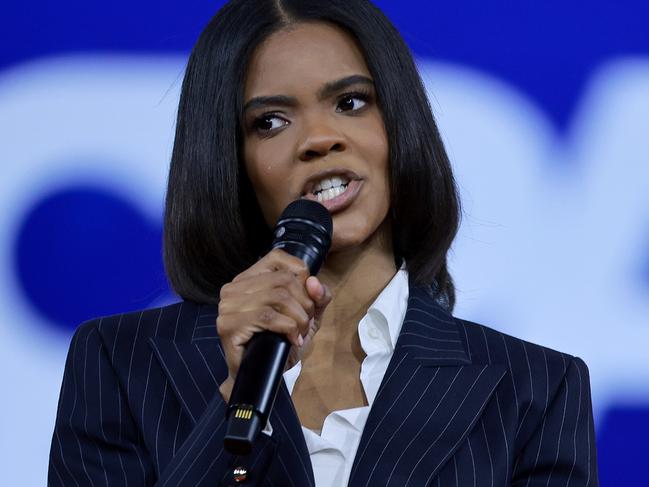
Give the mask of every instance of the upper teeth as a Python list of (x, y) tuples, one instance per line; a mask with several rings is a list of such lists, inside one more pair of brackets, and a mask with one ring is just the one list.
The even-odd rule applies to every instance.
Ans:
[(349, 179), (344, 176), (334, 176), (331, 178), (325, 178), (320, 181), (314, 185), (313, 190), (314, 195), (320, 191), (338, 187), (349, 183)]
[(319, 202), (323, 202), (334, 198), (345, 192), (350, 181), (344, 177), (335, 176), (331, 178), (326, 178), (322, 180), (314, 186), (314, 190), (313, 192)]

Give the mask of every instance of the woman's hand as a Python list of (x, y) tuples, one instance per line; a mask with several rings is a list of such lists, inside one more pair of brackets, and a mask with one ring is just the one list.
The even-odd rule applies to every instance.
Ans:
[(287, 253), (280, 249), (274, 249), (261, 259), (221, 288), (216, 324), (223, 348), (229, 372), (229, 376), (219, 389), (224, 399), (228, 401), (246, 344), (255, 333), (266, 330), (285, 335), (292, 345), (289, 355), (288, 368), (299, 361), (303, 352), (319, 328), (322, 315), (332, 296), (330, 290), (315, 277), (309, 275), (309, 270), (302, 260)]

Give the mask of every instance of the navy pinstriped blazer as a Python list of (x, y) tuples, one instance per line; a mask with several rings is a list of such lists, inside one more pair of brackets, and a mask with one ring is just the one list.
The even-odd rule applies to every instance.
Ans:
[[(407, 311), (397, 345), (366, 423), (352, 468), (349, 487), (395, 486), (493, 487), (498, 486), (598, 486), (588, 371), (580, 359), (516, 339), (483, 326), (454, 318), (434, 301), (429, 288), (416, 288), (411, 283)], [(225, 404), (217, 389), (228, 373), (215, 327), (216, 308), (185, 302), (161, 308), (95, 320), (80, 326), (73, 339), (66, 365), (50, 456), (49, 486), (234, 486), (233, 468), (244, 467), (249, 473), (244, 485), (314, 487), (314, 477), (300, 424), (286, 387), (282, 384), (270, 419), (275, 429), (271, 438), (262, 433), (249, 457), (234, 457), (223, 451)]]

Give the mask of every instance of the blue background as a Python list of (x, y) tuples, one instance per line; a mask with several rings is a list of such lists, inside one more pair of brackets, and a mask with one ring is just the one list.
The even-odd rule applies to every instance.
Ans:
[[(575, 111), (584, 101), (590, 80), (605, 64), (618, 59), (649, 60), (649, 3), (643, 1), (539, 2), (393, 2), (383, 0), (376, 3), (396, 25), (420, 61), (469, 69), (498, 81), (532, 104), (559, 140), (571, 137)], [(47, 178), (38, 180), (32, 196), (22, 204), (10, 205), (15, 224), (2, 232), (11, 265), (1, 270), (38, 324), (27, 332), (52, 337), (52, 344), (62, 350), (77, 324), (90, 317), (137, 309), (174, 299), (167, 287), (160, 258), (161, 210), (152, 218), (127, 196), (130, 189), (116, 190), (113, 184), (98, 183), (95, 176), (82, 176), (48, 186)], [(164, 57), (186, 58), (200, 31), (222, 2), (191, 1), (117, 2), (12, 2), (3, 6), (3, 28), (0, 32), (0, 76), (41, 61), (73, 55), (88, 59), (119, 55), (154, 59)], [(649, 486), (646, 462), (649, 458), (649, 405), (645, 383), (638, 386), (637, 395), (595, 394), (597, 413), (597, 435), (601, 484), (605, 486)], [(637, 282), (632, 283), (641, 300), (649, 300), (649, 219), (637, 221), (637, 234), (646, 236), (637, 259)], [(547, 158), (546, 164), (564, 166), (587, 164), (582, 157)], [(42, 441), (41, 451), (47, 450), (52, 429), (35, 433)], [(52, 421), (56, 404), (49, 395), (43, 399)], [(9, 152), (1, 155), (3, 171), (13, 167)], [(43, 475), (47, 457), (38, 458), (37, 475)], [(483, 312), (497, 326), (498, 312)], [(10, 450), (6, 441), (0, 444), (0, 457)], [(19, 452), (23, 462), (33, 462), (28, 452)], [(18, 326), (19, 321), (0, 323), (0, 327)], [(111, 159), (98, 151), (97, 157), (106, 157), (105, 165), (110, 167)], [(63, 362), (52, 363), (60, 375)], [(561, 167), (559, 171), (579, 171), (583, 169)], [(14, 418), (29, 425), (31, 418)], [(645, 119), (645, 130), (649, 138), (649, 120)], [(649, 315), (643, 323), (645, 338)], [(18, 470), (20, 462), (6, 468)], [(160, 160), (163, 169), (169, 160)]]

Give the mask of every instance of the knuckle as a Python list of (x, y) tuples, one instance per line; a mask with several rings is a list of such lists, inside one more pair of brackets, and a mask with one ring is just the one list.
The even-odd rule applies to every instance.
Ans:
[(294, 278), (293, 274), (286, 270), (279, 270), (278, 272), (277, 270), (277, 275), (279, 283), (285, 286), (289, 285), (293, 282)]
[(283, 258), (286, 254), (287, 256), (287, 252), (286, 252), (280, 248), (273, 248), (269, 255), (271, 255), (276, 258)]
[(261, 309), (258, 313), (257, 318), (260, 323), (267, 325), (271, 323), (277, 314), (277, 313), (272, 307), (268, 306)]
[(274, 269), (277, 269), (282, 259), (282, 254), (285, 252), (278, 248), (274, 248), (264, 257), (268, 262)]
[(287, 324), (286, 329), (287, 327), (286, 333), (291, 334), (299, 333), (299, 322), (292, 318), (287, 319)]
[(308, 327), (310, 319), (307, 315), (302, 315), (299, 323), (300, 329), (304, 329)]
[(222, 316), (218, 316), (216, 320), (217, 335), (222, 336), (223, 332), (226, 328), (225, 320)]
[(278, 265), (280, 265), (284, 268), (289, 268), (292, 274), (300, 274), (308, 273), (308, 268), (305, 262), (300, 258), (290, 254), (285, 251), (281, 249), (273, 249), (273, 251), (271, 252)]
[(298, 266), (299, 274), (302, 277), (306, 280), (306, 278), (308, 278), (310, 274), (309, 269), (304, 261), (300, 260), (300, 265)]
[(309, 277), (310, 273), (308, 268), (305, 262), (297, 258), (296, 265), (292, 267), (292, 274), (301, 279), (299, 281), (305, 281)]
[(228, 312), (228, 303), (227, 299), (220, 299), (218, 305), (218, 314), (217, 319), (223, 319), (223, 315), (226, 315)]
[(280, 288), (275, 288), (273, 292), (273, 297), (275, 301), (285, 301), (289, 299), (291, 295), (289, 291), (282, 287), (278, 287)]
[(228, 284), (224, 284), (220, 289), (219, 294), (220, 301), (221, 300), (228, 296), (230, 288), (230, 283), (226, 283)]

